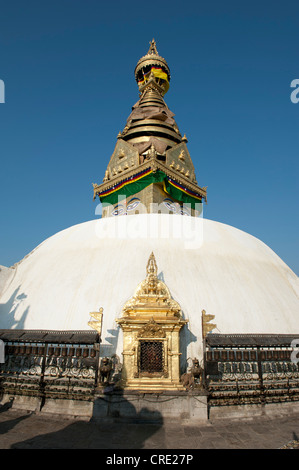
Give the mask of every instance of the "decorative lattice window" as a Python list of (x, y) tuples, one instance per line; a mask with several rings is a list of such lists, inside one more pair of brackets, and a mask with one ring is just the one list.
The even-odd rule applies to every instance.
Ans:
[(146, 372), (150, 373), (161, 372), (163, 371), (163, 346), (162, 341), (140, 341), (140, 372)]

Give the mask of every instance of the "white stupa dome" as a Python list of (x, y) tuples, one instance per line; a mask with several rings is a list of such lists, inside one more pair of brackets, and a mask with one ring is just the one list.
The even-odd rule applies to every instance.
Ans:
[(122, 354), (122, 331), (114, 320), (121, 317), (124, 303), (132, 297), (137, 286), (146, 276), (146, 264), (150, 254), (154, 252), (158, 268), (158, 276), (168, 287), (173, 298), (180, 304), (184, 318), (189, 321), (180, 334), (183, 357), (200, 357), (202, 349), (201, 322), (201, 313), (203, 309), (209, 314), (215, 315), (216, 333), (239, 334), (247, 333), (270, 334), (292, 334), (298, 331), (299, 321), (299, 281), (293, 271), (264, 243), (252, 236), (231, 226), (206, 219), (167, 214), (140, 214), (99, 219), (73, 226), (50, 237), (12, 268), (3, 268), (0, 273), (0, 329), (88, 330), (89, 313), (103, 308), (103, 323), (101, 355)]

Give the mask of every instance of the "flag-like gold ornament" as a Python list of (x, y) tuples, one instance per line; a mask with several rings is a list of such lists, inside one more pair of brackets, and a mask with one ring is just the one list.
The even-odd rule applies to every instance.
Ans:
[(217, 327), (217, 325), (213, 323), (211, 323), (209, 322), (215, 318), (215, 315), (208, 314), (207, 315), (205, 310), (202, 310), (202, 332), (203, 338), (205, 338), (207, 334), (215, 328)]
[(100, 307), (99, 312), (92, 312), (91, 311), (90, 316), (95, 319), (88, 322), (88, 325), (97, 331), (101, 334), (102, 326), (103, 308), (101, 308)]

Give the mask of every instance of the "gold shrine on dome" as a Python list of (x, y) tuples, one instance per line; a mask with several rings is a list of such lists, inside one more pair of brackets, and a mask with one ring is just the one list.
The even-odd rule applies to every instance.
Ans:
[(183, 320), (180, 306), (172, 297), (165, 283), (159, 280), (157, 274), (157, 265), (153, 252), (147, 263), (147, 275), (145, 280), (139, 284), (132, 298), (124, 305), (122, 317), (116, 320), (123, 330), (123, 358), (122, 387), (141, 390), (166, 390), (181, 389), (180, 378), (180, 341), (179, 334), (181, 329), (189, 320)]

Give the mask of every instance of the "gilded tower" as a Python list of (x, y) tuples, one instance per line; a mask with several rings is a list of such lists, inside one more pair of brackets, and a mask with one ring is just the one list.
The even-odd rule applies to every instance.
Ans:
[(192, 161), (186, 144), (187, 140), (186, 135), (182, 136), (172, 113), (163, 99), (168, 90), (171, 76), (169, 67), (165, 59), (158, 54), (155, 41), (152, 39), (148, 53), (139, 60), (135, 69), (135, 78), (139, 88), (139, 100), (133, 107), (122, 132), (118, 134), (115, 148), (108, 165), (102, 184), (93, 184), (94, 192), (94, 200), (98, 195), (103, 205), (103, 217), (144, 212), (168, 212), (192, 215), (199, 215), (201, 211), (202, 201), (206, 199), (206, 189), (198, 186)]

